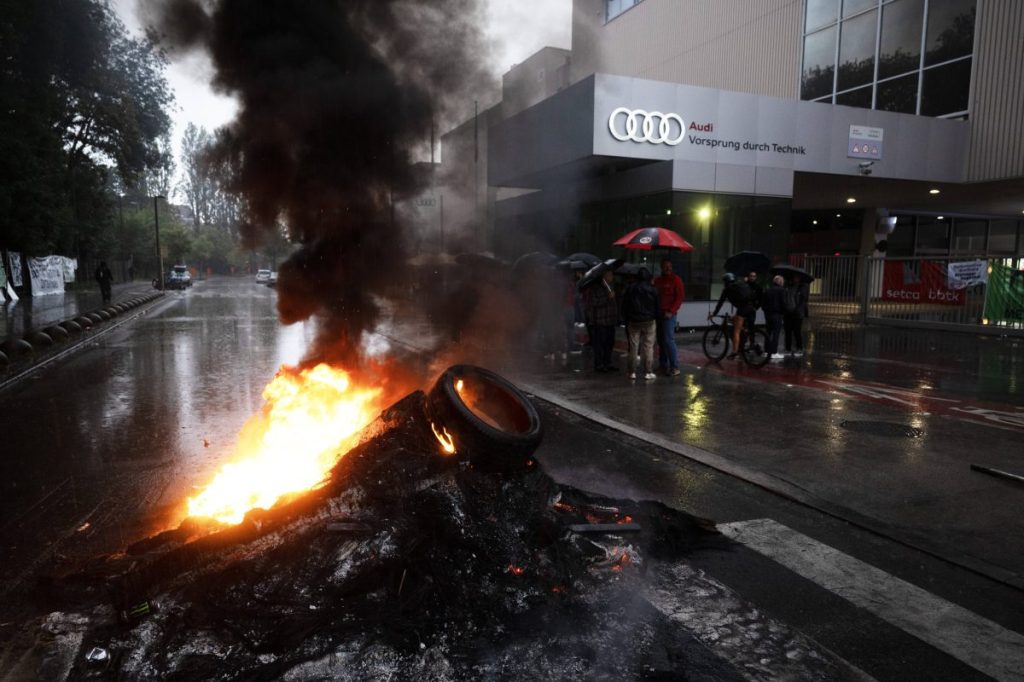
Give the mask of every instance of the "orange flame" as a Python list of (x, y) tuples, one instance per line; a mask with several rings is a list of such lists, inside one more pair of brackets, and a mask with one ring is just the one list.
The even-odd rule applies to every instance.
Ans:
[(263, 391), (266, 403), (260, 413), (250, 418), (241, 431), (234, 461), (226, 465), (198, 495), (188, 500), (188, 515), (206, 517), (228, 524), (241, 523), (246, 512), (254, 508), (270, 508), (283, 496), (308, 489), (323, 481), (339, 458), (352, 446), (360, 430), (373, 419), (380, 409), (381, 389), (353, 387), (348, 373), (326, 364), (319, 364), (312, 368), (299, 370), (285, 365)]
[(431, 428), (436, 438), (441, 445), (444, 452), (448, 454), (454, 454), (456, 450), (453, 438), (449, 432), (443, 426), (440, 431), (432, 421)]

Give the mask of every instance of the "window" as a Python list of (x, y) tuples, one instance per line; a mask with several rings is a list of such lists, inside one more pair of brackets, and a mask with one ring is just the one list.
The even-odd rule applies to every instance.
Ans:
[(929, 3), (925, 55), (925, 65), (929, 66), (972, 54), (975, 12), (975, 0), (943, 0)]
[(837, 93), (834, 104), (864, 108), (871, 108), (872, 92), (872, 86), (870, 86), (860, 88), (843, 93)]
[(835, 22), (838, 15), (838, 0), (808, 0), (806, 7), (806, 11), (805, 32), (809, 33)]
[(874, 65), (877, 13), (873, 11), (858, 16), (841, 24), (837, 90), (844, 90), (871, 82), (874, 74)]
[(949, 250), (949, 221), (935, 218), (921, 216), (918, 221), (916, 253), (920, 255), (947, 255)]
[(1016, 253), (1017, 241), (1017, 221), (1011, 220), (994, 220), (990, 222), (988, 248), (988, 252), (992, 254), (1001, 255), (1011, 255)]
[(835, 53), (836, 27), (833, 27), (808, 36), (805, 40), (802, 85), (802, 99), (815, 99), (826, 94), (831, 95), (833, 88)]
[[(805, 0), (805, 27), (800, 99), (838, 103), (897, 112), (946, 117), (967, 116), (969, 107), (970, 73), (977, 0)], [(861, 89), (874, 83), (874, 97), (865, 97)]]
[(860, 12), (877, 6), (877, 0), (843, 0), (842, 7), (842, 15), (844, 19), (852, 16)]
[(971, 58), (924, 70), (923, 75), (921, 106), (921, 115), (938, 116), (966, 111), (969, 105), (968, 97), (971, 72)]
[(641, 0), (607, 0), (606, 13), (606, 21), (609, 21), (643, 1)]
[(876, 109), (904, 113), (915, 114), (918, 94), (918, 72), (886, 81), (879, 82), (877, 86)]
[(954, 224), (954, 234), (953, 253), (960, 254), (984, 254), (986, 249), (987, 222), (983, 220), (971, 219), (957, 219)]
[(915, 221), (914, 216), (898, 216), (895, 229), (889, 235), (887, 241), (887, 249), (886, 254), (891, 257), (908, 257), (914, 255)]
[(920, 64), (921, 40), (924, 0), (897, 0), (883, 8), (879, 55), (878, 78), (884, 78), (918, 70)]

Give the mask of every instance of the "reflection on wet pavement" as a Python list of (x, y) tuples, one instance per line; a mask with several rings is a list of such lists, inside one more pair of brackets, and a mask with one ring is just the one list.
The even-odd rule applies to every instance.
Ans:
[(275, 315), (275, 292), (248, 279), (224, 279), (198, 283), (187, 292), (172, 292), (143, 317), (103, 337), (54, 366), (0, 393), (4, 445), (0, 457), (5, 474), (0, 483), (0, 545), (2, 580), (17, 575), (33, 552), (70, 533), (72, 541), (81, 536), (81, 551), (109, 550), (146, 529), (129, 525), (146, 513), (150, 527), (168, 523), (180, 513), (178, 506), (195, 485), (202, 484), (229, 451), (243, 422), (261, 406), (261, 392), (281, 364), (299, 361), (313, 332), (309, 325), (280, 326)]

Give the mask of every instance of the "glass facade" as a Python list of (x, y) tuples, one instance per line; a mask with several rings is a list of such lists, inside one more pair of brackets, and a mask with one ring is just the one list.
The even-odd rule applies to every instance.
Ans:
[(1024, 221), (1004, 218), (987, 219), (980, 217), (955, 217), (905, 214), (897, 216), (897, 226), (889, 237), (887, 255), (894, 257), (925, 256), (955, 256), (960, 255), (983, 256), (1001, 256), (1024, 255)]
[(938, 117), (964, 117), (968, 115), (976, 0), (806, 0), (800, 99)]

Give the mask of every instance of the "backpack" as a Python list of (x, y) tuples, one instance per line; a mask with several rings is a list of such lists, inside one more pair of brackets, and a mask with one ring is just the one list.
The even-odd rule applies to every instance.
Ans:
[(796, 287), (786, 287), (784, 291), (782, 305), (784, 314), (792, 314), (797, 312), (798, 306)]

